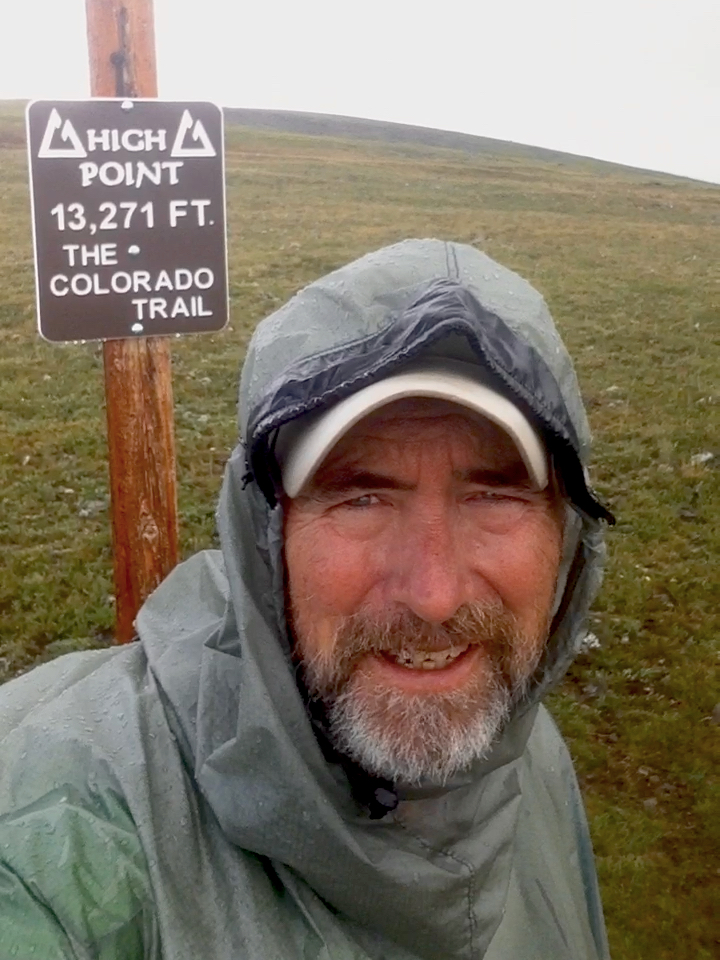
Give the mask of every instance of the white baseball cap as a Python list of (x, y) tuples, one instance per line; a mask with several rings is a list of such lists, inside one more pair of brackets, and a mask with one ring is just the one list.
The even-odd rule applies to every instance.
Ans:
[(464, 407), (490, 420), (506, 432), (516, 445), (535, 489), (544, 489), (548, 482), (548, 460), (541, 437), (519, 408), (503, 395), (481, 381), (481, 367), (460, 360), (426, 359), (420, 364), (409, 367), (402, 372), (373, 383), (318, 414), (308, 414), (281, 427), (275, 449), (285, 492), (290, 498), (295, 498), (341, 437), (366, 416), (393, 401), (411, 397), (425, 397), (446, 400)]

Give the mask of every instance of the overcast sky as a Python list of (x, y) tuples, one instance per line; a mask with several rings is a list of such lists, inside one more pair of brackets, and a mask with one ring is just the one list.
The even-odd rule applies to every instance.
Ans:
[[(224, 105), (335, 113), (423, 125), (534, 144), (720, 183), (720, 0), (441, 0), (251, 0), (155, 0), (157, 48), (160, 96), (169, 99), (209, 99)], [(2, 15), (3, 54), (0, 58), (0, 98), (80, 99), (88, 95), (84, 0), (4, 0)]]

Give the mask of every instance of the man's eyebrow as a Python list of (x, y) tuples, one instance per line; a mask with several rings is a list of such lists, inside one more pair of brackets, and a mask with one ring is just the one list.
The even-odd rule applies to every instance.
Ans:
[(321, 494), (333, 494), (350, 492), (356, 490), (412, 490), (415, 485), (400, 481), (394, 477), (371, 471), (348, 468), (331, 471), (327, 476), (314, 480), (315, 491)]
[[(395, 477), (372, 471), (357, 469), (349, 466), (329, 471), (325, 476), (317, 477), (313, 484), (316, 493), (322, 495), (332, 495), (343, 494), (357, 490), (393, 490), (408, 491), (414, 489), (415, 484), (401, 481)], [(499, 469), (477, 468), (464, 471), (455, 471), (454, 476), (459, 482), (491, 487), (506, 487), (529, 486), (528, 472), (520, 461)]]
[(529, 486), (530, 482), (526, 468), (522, 462), (518, 461), (500, 469), (479, 468), (455, 472), (455, 478), (462, 482), (492, 487)]

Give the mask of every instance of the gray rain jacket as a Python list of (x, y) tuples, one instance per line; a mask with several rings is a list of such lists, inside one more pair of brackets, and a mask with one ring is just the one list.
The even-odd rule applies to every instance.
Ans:
[[(408, 241), (371, 254), (309, 286), (257, 328), (244, 369), (240, 402), (242, 442), (228, 463), (218, 514), (222, 550), (200, 553), (177, 568), (143, 606), (136, 622), (141, 641), (123, 648), (68, 655), (7, 684), (0, 692), (0, 958), (110, 960), (368, 960), (592, 960), (608, 956), (590, 841), (575, 777), (565, 746), (539, 699), (564, 673), (578, 646), (584, 619), (599, 584), (602, 554), (600, 522), (607, 514), (586, 484), (584, 469), (590, 437), (573, 370), (542, 299), (526, 282), (470, 247), (433, 241)], [(384, 788), (334, 757), (314, 731), (292, 670), (284, 615), (281, 516), (272, 451), (279, 425), (333, 401), (427, 353), (480, 363), (541, 428), (572, 502), (576, 536), (567, 538), (564, 586), (542, 664), (491, 755), (444, 788), (401, 789), (393, 811)]]

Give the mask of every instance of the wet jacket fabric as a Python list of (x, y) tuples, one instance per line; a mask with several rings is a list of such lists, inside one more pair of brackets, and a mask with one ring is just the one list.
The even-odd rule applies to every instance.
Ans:
[[(67, 655), (0, 688), (0, 958), (198, 960), (594, 960), (608, 956), (592, 852), (571, 760), (541, 697), (561, 677), (577, 650), (587, 609), (599, 586), (602, 556), (601, 520), (608, 515), (587, 484), (588, 429), (571, 364), (541, 297), (523, 280), (470, 247), (433, 241), (407, 241), (363, 258), (309, 286), (259, 326), (251, 344), (240, 387), (240, 443), (228, 463), (218, 513), (222, 550), (202, 552), (179, 566), (148, 600), (137, 618), (140, 640), (126, 647)], [(573, 507), (550, 641), (530, 687), (489, 756), (444, 786), (395, 787), (397, 807), (382, 809), (383, 788), (329, 753), (313, 726), (295, 681), (284, 614), (281, 508), (273, 454), (278, 428), (424, 355), (450, 356), (477, 363), (541, 428)]]

